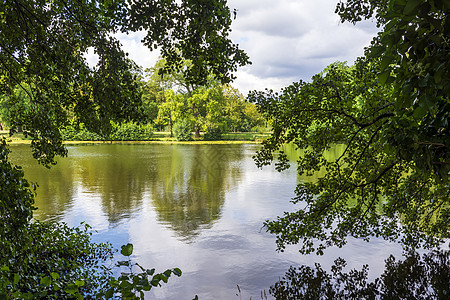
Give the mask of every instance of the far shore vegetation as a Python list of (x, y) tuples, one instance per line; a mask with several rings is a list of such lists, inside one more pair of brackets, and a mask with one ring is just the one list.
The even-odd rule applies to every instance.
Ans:
[[(67, 140), (63, 142), (66, 144), (93, 144), (116, 143), (140, 144), (144, 143), (153, 144), (171, 144), (175, 143), (180, 144), (190, 143), (195, 144), (227, 144), (256, 143), (260, 143), (265, 139), (269, 137), (271, 133), (270, 131), (264, 132), (235, 132), (222, 134), (220, 139), (216, 140), (205, 140), (201, 137), (197, 139), (192, 139), (188, 141), (179, 141), (174, 137), (170, 137), (170, 132), (164, 131), (160, 132), (153, 132), (151, 139), (135, 140)], [(9, 144), (31, 144), (32, 138), (25, 137), (23, 133), (16, 133), (10, 137), (9, 130), (0, 130), (0, 136), (6, 138)]]

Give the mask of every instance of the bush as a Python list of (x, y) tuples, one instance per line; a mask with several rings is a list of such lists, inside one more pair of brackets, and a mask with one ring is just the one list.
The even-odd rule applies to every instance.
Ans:
[(81, 228), (69, 228), (65, 224), (53, 223), (43, 223), (36, 221), (31, 222), (34, 200), (34, 189), (23, 176), (24, 174), (20, 167), (12, 165), (8, 160), (9, 151), (3, 138), (0, 148), (0, 251), (0, 298), (53, 298), (58, 299), (71, 298), (80, 291), (87, 290), (94, 290), (101, 283), (95, 270), (100, 268), (99, 263), (111, 254), (111, 248), (105, 244), (95, 244), (90, 241), (89, 227)]
[(175, 137), (178, 141), (188, 141), (192, 139), (191, 134), (192, 136), (192, 129), (191, 122), (187, 119), (182, 119), (175, 123), (175, 124), (173, 129)]
[(109, 138), (103, 137), (95, 133), (88, 131), (83, 123), (76, 124), (72, 123), (61, 130), (62, 139), (68, 141), (103, 141), (107, 140), (120, 141), (129, 141), (148, 140), (152, 138), (153, 134), (153, 127), (149, 124), (145, 125), (141, 125), (130, 122), (127, 123), (119, 124), (112, 123), (112, 132)]
[(151, 139), (153, 134), (153, 127), (149, 124), (145, 125), (141, 125), (130, 122), (114, 126), (113, 132), (111, 136), (111, 140), (120, 141), (128, 141), (147, 140)]
[(112, 247), (108, 244), (97, 244), (90, 241), (89, 225), (82, 228), (72, 228), (63, 223), (49, 222), (42, 223), (36, 221), (24, 225), (20, 231), (10, 230), (6, 238), (2, 237), (1, 244), (3, 251), (0, 260), (0, 297), (33, 299), (38, 298), (68, 299), (91, 293), (101, 288), (104, 284), (103, 280), (110, 276), (106, 270), (102, 268), (102, 262), (112, 258)]
[(222, 137), (222, 132), (219, 127), (215, 126), (211, 126), (209, 127), (208, 127), (204, 135), (204, 140), (220, 140)]
[(61, 135), (63, 140), (70, 141), (96, 141), (103, 140), (101, 136), (95, 133), (88, 131), (83, 123), (75, 124), (77, 123), (73, 122), (71, 124), (60, 130)]

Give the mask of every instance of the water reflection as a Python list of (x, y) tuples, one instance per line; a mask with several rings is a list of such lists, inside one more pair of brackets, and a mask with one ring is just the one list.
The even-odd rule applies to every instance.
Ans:
[[(320, 263), (325, 266), (331, 266), (335, 257), (340, 256), (348, 260), (350, 268), (360, 268), (363, 263), (374, 262), (369, 268), (380, 275), (385, 257), (394, 252), (398, 257), (402, 250), (395, 245), (374, 238), (370, 244), (351, 238), (345, 249), (330, 249), (330, 256), (299, 256), (297, 246), (289, 246), (284, 253), (276, 253), (275, 237), (260, 228), (266, 219), (272, 219), (296, 208), (289, 200), (294, 196), (295, 187), (301, 178), (296, 176), (295, 166), (280, 174), (271, 167), (257, 169), (252, 158), (258, 148), (257, 145), (140, 145), (101, 144), (88, 146), (70, 146), (68, 158), (60, 159), (58, 165), (49, 170), (39, 166), (32, 158), (28, 146), (12, 146), (11, 158), (24, 167), (26, 178), (39, 184), (36, 203), (39, 208), (35, 213), (35, 217), (42, 220), (53, 219), (67, 222), (71, 226), (77, 226), (82, 220), (93, 226), (99, 233), (93, 237), (95, 241), (110, 241), (117, 248), (128, 242), (134, 243), (134, 259), (144, 266), (164, 270), (171, 267), (180, 267), (183, 271), (184, 276), (171, 280), (165, 287), (152, 290), (151, 299), (192, 299), (196, 294), (202, 299), (231, 299), (235, 297), (237, 283), (243, 291), (242, 299), (259, 299), (260, 291), (268, 288), (281, 277), (291, 265)], [(291, 145), (288, 153), (293, 160), (296, 153)]]
[(50, 170), (37, 166), (26, 146), (13, 146), (13, 160), (22, 165), (29, 180), (40, 183), (35, 205), (40, 208), (35, 212), (35, 217), (42, 220), (51, 219), (61, 220), (62, 216), (78, 198), (101, 198), (101, 210), (112, 227), (142, 208), (143, 201), (150, 201), (158, 214), (158, 221), (166, 224), (180, 236), (187, 240), (196, 235), (199, 229), (210, 226), (220, 216), (224, 201), (226, 190), (240, 181), (242, 152), (243, 145), (114, 145), (76, 146), (69, 147), (69, 157), (60, 159), (57, 165)]
[[(298, 150), (296, 146), (293, 143), (282, 145), (282, 150), (286, 155), (290, 162), (297, 162), (299, 158), (304, 152), (304, 150)], [(340, 157), (344, 152), (346, 146), (343, 144), (337, 144), (323, 153), (324, 158), (328, 161), (334, 161)], [(315, 182), (319, 178), (325, 176), (326, 172), (326, 168), (322, 168), (310, 176), (302, 175), (298, 175), (298, 181)], [(295, 164), (292, 163), (291, 168), (295, 168)]]
[(209, 227), (220, 215), (224, 202), (225, 192), (229, 187), (235, 185), (239, 181), (240, 167), (238, 163), (242, 155), (241, 145), (196, 145), (192, 146), (180, 145), (175, 145), (170, 148), (167, 158), (156, 160), (157, 168), (157, 180), (151, 180), (151, 193), (154, 207), (158, 214), (159, 221), (169, 224), (176, 233), (187, 240), (198, 234), (200, 228)]

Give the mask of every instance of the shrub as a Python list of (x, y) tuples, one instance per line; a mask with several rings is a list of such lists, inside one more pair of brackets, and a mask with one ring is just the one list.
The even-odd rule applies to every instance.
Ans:
[(173, 129), (175, 137), (178, 141), (187, 141), (191, 140), (192, 130), (191, 122), (187, 119), (182, 119), (175, 123), (175, 124)]
[(203, 138), (205, 139), (203, 140), (220, 140), (222, 137), (222, 132), (218, 126), (209, 126), (206, 131)]
[(144, 125), (137, 124), (131, 122), (119, 124), (112, 123), (112, 132), (109, 138), (105, 138), (95, 133), (88, 131), (83, 123), (76, 124), (72, 123), (60, 131), (62, 136), (63, 140), (70, 141), (102, 141), (106, 140), (123, 141), (127, 141), (148, 140), (152, 138), (153, 134), (153, 129), (150, 124)]
[(96, 141), (103, 140), (101, 136), (95, 133), (88, 131), (83, 123), (76, 124), (75, 122), (71, 122), (71, 124), (60, 130), (61, 135), (63, 140), (70, 141)]
[(90, 241), (89, 227), (81, 228), (71, 228), (64, 224), (54, 223), (43, 223), (36, 221), (31, 221), (34, 201), (34, 191), (32, 185), (24, 178), (24, 174), (20, 167), (11, 164), (8, 160), (9, 151), (3, 138), (0, 148), (0, 287), (0, 298), (53, 298), (58, 299), (71, 298), (80, 291), (94, 289), (101, 283), (94, 270), (100, 268), (99, 263), (111, 254), (111, 248), (105, 244), (95, 244)]
[(132, 122), (127, 122), (129, 123), (125, 123), (118, 125), (114, 126), (113, 132), (111, 135), (111, 140), (120, 141), (128, 141), (147, 140), (151, 139), (153, 134), (153, 129), (150, 124), (144, 125), (137, 124)]

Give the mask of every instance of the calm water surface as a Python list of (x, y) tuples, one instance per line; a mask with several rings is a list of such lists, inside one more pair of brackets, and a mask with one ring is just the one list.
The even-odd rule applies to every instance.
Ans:
[(292, 265), (321, 263), (327, 271), (338, 255), (348, 260), (350, 268), (360, 268), (364, 264), (370, 264), (370, 278), (380, 275), (384, 267), (384, 260), (391, 254), (401, 256), (400, 246), (375, 239), (370, 244), (353, 239), (342, 249), (329, 248), (321, 258), (314, 255), (303, 256), (298, 253), (298, 247), (288, 247), (284, 253), (276, 252), (275, 237), (265, 232), (262, 225), (265, 220), (295, 209), (290, 200), (294, 195), (295, 186), (299, 180), (294, 166), (280, 174), (271, 167), (257, 169), (252, 159), (258, 145), (159, 145), (153, 144), (137, 145), (102, 144), (86, 146), (69, 146), (69, 158), (60, 159), (58, 164), (49, 171), (32, 160), (29, 146), (11, 146), (13, 161), (23, 166), (28, 180), (38, 183), (35, 217), (40, 220), (52, 220), (63, 221), (74, 227), (85, 221), (98, 231), (93, 237), (95, 241), (109, 241), (117, 248), (129, 242), (134, 243), (134, 260), (149, 268), (155, 267), (159, 272), (172, 267), (180, 267), (184, 274), (179, 278), (171, 278), (168, 284), (154, 290), (150, 298), (163, 299), (192, 299), (196, 294), (202, 299), (240, 299), (236, 296), (238, 284), (242, 292), (242, 299), (260, 299), (261, 290), (268, 290)]

